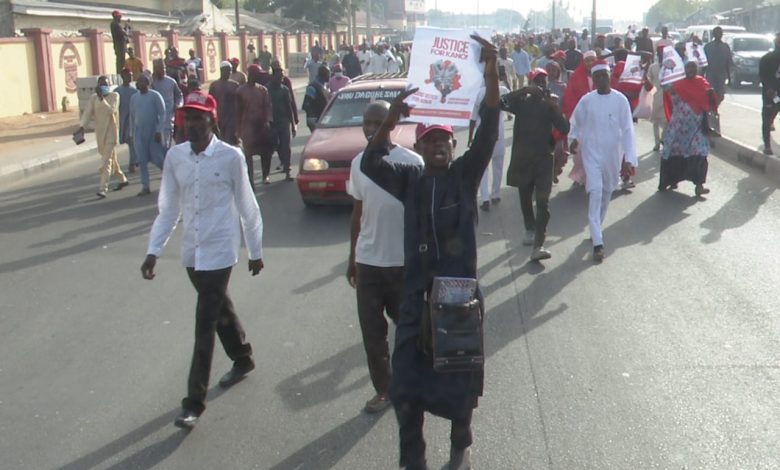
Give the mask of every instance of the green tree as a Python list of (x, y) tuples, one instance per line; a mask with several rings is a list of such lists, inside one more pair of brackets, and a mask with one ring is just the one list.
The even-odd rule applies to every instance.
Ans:
[(701, 7), (701, 3), (697, 0), (660, 0), (649, 9), (646, 15), (645, 23), (649, 25), (654, 25), (660, 23), (664, 24), (669, 23), (680, 22), (685, 18), (695, 12)]

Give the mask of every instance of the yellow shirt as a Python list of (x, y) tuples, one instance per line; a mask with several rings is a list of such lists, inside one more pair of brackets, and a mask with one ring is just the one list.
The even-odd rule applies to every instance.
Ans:
[(143, 71), (143, 63), (138, 58), (134, 57), (133, 58), (129, 58), (125, 60), (125, 65), (131, 72), (133, 81), (137, 81)]

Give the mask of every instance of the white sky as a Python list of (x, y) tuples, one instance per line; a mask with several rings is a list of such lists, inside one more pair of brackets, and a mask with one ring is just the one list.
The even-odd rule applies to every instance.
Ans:
[[(525, 15), (532, 9), (541, 10), (546, 8), (546, 3), (542, 1), (524, 0), (427, 0), (427, 8), (432, 9), (436, 7), (441, 10), (457, 13), (477, 13), (477, 7), (480, 13), (487, 13), (492, 12), (500, 8), (513, 9)], [(641, 20), (645, 12), (658, 0), (597, 0), (597, 17), (611, 18), (618, 20)], [(564, 6), (568, 4), (569, 8), (575, 19), (590, 15), (592, 8), (592, 0), (559, 0)]]

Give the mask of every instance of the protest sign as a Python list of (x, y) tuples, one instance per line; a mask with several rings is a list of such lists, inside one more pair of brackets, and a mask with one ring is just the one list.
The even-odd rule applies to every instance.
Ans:
[(429, 124), (440, 124), (458, 126), (468, 126), (472, 111), (480, 88), (484, 82), (484, 64), (479, 63), (481, 47), (477, 42), (470, 38), (471, 31), (422, 27), (417, 27), (412, 49), (407, 86), (420, 89), (406, 100), (412, 110), (409, 120)]
[(665, 47), (663, 50), (663, 59), (661, 63), (660, 78), (660, 82), (662, 86), (671, 84), (685, 77), (685, 71), (683, 62), (676, 50), (671, 47)]
[(644, 76), (644, 71), (641, 67), (641, 56), (639, 55), (629, 54), (625, 61), (625, 66), (622, 73), (619, 78), (619, 82), (624, 83), (642, 84)]
[(699, 68), (708, 66), (708, 62), (704, 48), (700, 44), (692, 42), (687, 42), (685, 46), (686, 46), (686, 55), (689, 60), (695, 60)]

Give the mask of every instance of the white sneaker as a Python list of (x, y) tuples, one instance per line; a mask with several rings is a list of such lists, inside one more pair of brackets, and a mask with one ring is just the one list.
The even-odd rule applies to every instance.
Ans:
[(551, 252), (547, 250), (543, 247), (538, 247), (533, 249), (531, 256), (531, 261), (539, 261), (551, 258)]
[(621, 187), (622, 190), (626, 190), (628, 189), (635, 188), (636, 185), (632, 179), (628, 179), (630, 180), (623, 181)]
[(526, 230), (525, 236), (522, 243), (526, 246), (531, 246), (534, 244), (535, 238), (535, 231), (533, 230)]

